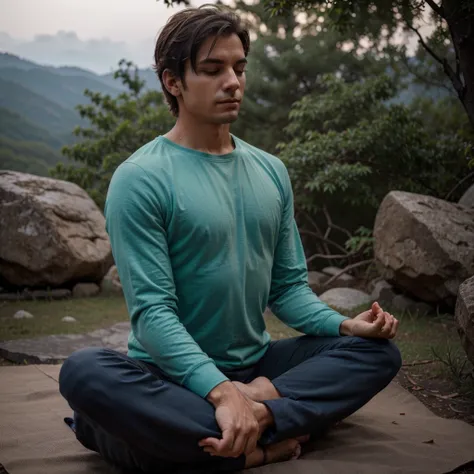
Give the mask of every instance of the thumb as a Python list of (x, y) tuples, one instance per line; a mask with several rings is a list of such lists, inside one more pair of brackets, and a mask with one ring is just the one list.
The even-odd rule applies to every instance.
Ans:
[(383, 312), (379, 312), (376, 314), (376, 318), (373, 323), (373, 326), (378, 330), (382, 329), (383, 326), (385, 322), (385, 318)]
[(381, 312), (382, 312), (382, 308), (380, 306), (378, 302), (374, 302), (372, 305), (372, 311), (374, 314), (374, 316)]

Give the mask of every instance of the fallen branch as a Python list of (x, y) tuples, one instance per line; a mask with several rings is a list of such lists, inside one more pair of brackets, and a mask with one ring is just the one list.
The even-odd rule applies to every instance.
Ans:
[(422, 360), (420, 361), (416, 361), (409, 363), (403, 363), (402, 366), (403, 367), (415, 366), (429, 364), (434, 363), (439, 361), (435, 360)]
[(346, 273), (350, 270), (357, 268), (361, 266), (369, 264), (373, 262), (373, 259), (369, 259), (348, 265), (338, 273), (336, 274), (327, 281), (327, 282), (323, 285), (328, 286), (336, 280), (342, 275)]

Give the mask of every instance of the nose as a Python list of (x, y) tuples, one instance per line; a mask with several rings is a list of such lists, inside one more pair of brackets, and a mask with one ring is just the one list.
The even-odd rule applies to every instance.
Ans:
[(224, 87), (224, 91), (233, 93), (234, 92), (240, 88), (240, 81), (233, 68), (230, 68), (228, 72), (225, 77)]

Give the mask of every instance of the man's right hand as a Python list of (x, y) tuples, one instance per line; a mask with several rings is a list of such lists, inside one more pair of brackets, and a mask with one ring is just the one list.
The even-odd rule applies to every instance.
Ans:
[(199, 446), (203, 447), (205, 451), (213, 455), (224, 457), (239, 457), (242, 453), (249, 454), (255, 450), (257, 445), (259, 430), (259, 425), (251, 405), (251, 401), (246, 398), (229, 380), (220, 384), (216, 387), (208, 394), (207, 399), (215, 408), (215, 412), (216, 420), (222, 432), (222, 439), (207, 438), (200, 441)]

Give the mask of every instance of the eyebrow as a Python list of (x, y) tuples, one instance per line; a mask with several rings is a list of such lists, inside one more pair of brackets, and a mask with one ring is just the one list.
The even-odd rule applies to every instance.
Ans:
[[(224, 61), (216, 58), (207, 58), (205, 59), (200, 61), (199, 64), (200, 65), (213, 64), (219, 65), (224, 64)], [(246, 64), (248, 62), (246, 58), (242, 58), (236, 62), (236, 65), (242, 64)]]

